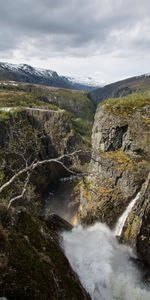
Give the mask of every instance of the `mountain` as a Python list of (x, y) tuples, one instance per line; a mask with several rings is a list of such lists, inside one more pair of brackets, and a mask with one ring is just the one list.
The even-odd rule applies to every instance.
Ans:
[(35, 68), (29, 65), (25, 64), (13, 64), (0, 62), (0, 80), (9, 80), (13, 81), (29, 83), (45, 85), (55, 87), (74, 89), (83, 90), (87, 90), (89, 91), (95, 88), (96, 85), (94, 83), (90, 85), (83, 82), (80, 83), (80, 80), (76, 81), (66, 76), (59, 76), (57, 72), (50, 70), (38, 68)]
[(145, 91), (150, 90), (150, 74), (145, 74), (143, 75), (137, 76), (129, 78), (119, 81), (106, 85), (103, 87), (93, 90), (90, 94), (92, 99), (96, 101), (97, 102), (99, 102), (105, 99), (110, 98), (115, 98), (125, 96), (134, 92), (141, 92)]
[(89, 88), (90, 90), (90, 88), (93, 89), (93, 87), (96, 88), (102, 87), (107, 84), (106, 83), (104, 80), (101, 80), (101, 81), (96, 78), (92, 77), (72, 77), (64, 76), (67, 77), (69, 81), (70, 81), (74, 84), (77, 85), (77, 84), (85, 86), (88, 86)]

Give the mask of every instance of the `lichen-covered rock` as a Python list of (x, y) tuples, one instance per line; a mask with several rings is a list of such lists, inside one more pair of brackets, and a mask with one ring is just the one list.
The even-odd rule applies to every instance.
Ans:
[(150, 99), (140, 95), (131, 95), (124, 98), (106, 100), (98, 106), (93, 127), (92, 140), (92, 157), (90, 167), (91, 176), (90, 176), (83, 182), (81, 187), (82, 193), (79, 215), (80, 219), (83, 223), (91, 223), (98, 220), (106, 223), (113, 228), (115, 225), (119, 217), (123, 212), (131, 200), (141, 188), (148, 175), (150, 167)]
[(50, 217), (46, 222), (42, 220), (33, 217), (25, 211), (9, 210), (1, 207), (0, 212), (1, 223), (0, 228), (0, 297), (5, 297), (11, 300), (32, 300), (36, 299), (41, 300), (50, 300), (54, 299), (67, 300), (76, 300), (78, 299), (85, 300), (90, 298), (81, 285), (77, 276), (70, 267), (69, 263), (62, 250), (60, 244), (58, 231), (65, 228), (68, 230), (70, 226), (66, 222), (55, 216)]

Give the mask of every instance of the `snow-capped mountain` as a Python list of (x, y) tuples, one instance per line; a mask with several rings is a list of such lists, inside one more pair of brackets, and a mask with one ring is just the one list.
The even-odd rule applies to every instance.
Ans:
[(0, 62), (0, 80), (8, 80), (20, 82), (40, 84), (56, 87), (67, 88), (77, 89), (82, 90), (80, 89), (87, 90), (91, 90), (99, 86), (96, 82), (92, 81), (92, 78), (89, 77), (88, 79), (78, 78), (79, 79), (68, 77), (70, 76), (62, 76), (58, 75), (58, 73), (52, 70), (37, 68), (35, 68), (29, 65), (25, 64), (15, 64)]
[(18, 64), (20, 65), (14, 64), (4, 63), (0, 63), (0, 79), (3, 80), (11, 80), (21, 82), (32, 83), (41, 84), (58, 87), (64, 87), (69, 88), (69, 82), (63, 80), (63, 78), (57, 74), (57, 72), (50, 70), (46, 70), (37, 68), (33, 68), (32, 66), (25, 64)]
[(84, 85), (91, 87), (96, 87), (94, 88), (102, 87), (107, 84), (107, 82), (102, 80), (101, 81), (96, 78), (92, 77), (72, 77), (66, 76), (68, 79), (69, 80), (73, 83), (78, 84), (76, 83)]

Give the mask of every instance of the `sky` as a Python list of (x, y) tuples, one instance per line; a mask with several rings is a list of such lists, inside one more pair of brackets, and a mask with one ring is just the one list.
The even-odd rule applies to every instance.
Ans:
[(150, 0), (4, 0), (0, 0), (0, 61), (5, 61), (13, 63), (25, 63), (30, 64), (35, 67), (39, 67), (54, 70), (61, 74), (79, 77), (92, 77), (97, 79), (102, 82), (110, 82), (125, 78), (150, 72)]

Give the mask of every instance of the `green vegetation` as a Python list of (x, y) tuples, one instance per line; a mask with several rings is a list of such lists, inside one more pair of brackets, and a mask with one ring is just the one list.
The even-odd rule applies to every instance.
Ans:
[(87, 93), (86, 93), (82, 91), (67, 90), (63, 89), (59, 89), (58, 90), (50, 91), (49, 96), (49, 97), (51, 100), (51, 102), (66, 110), (71, 113), (76, 117), (78, 117), (84, 119), (93, 123), (94, 115), (96, 108), (95, 104), (88, 98)]
[(101, 158), (110, 160), (114, 162), (114, 164), (112, 167), (112, 168), (121, 172), (122, 171), (128, 171), (134, 174), (135, 176), (140, 178), (140, 170), (141, 172), (144, 168), (145, 170), (149, 168), (149, 162), (146, 160), (139, 157), (135, 157), (127, 153), (120, 149), (115, 151), (104, 152), (100, 151), (100, 154)]
[(10, 92), (4, 93), (0, 91), (0, 108), (7, 107), (37, 107), (58, 110), (58, 108), (56, 105), (49, 103), (45, 103), (42, 99), (36, 98), (34, 94), (27, 93), (23, 92), (15, 93), (17, 92)]
[[(65, 89), (51, 88), (44, 86), (40, 86), (21, 83), (15, 86), (11, 85), (0, 85), (0, 119), (2, 121), (11, 119), (11, 115), (15, 116), (19, 112), (23, 111), (24, 107), (33, 108), (40, 108), (58, 111), (62, 109), (66, 111), (66, 116), (61, 114), (60, 118), (63, 118), (65, 126), (64, 129), (59, 127), (63, 122), (56, 123), (53, 129), (53, 133), (58, 133), (58, 126), (60, 131), (62, 134), (62, 139), (67, 137), (66, 133), (68, 128), (70, 132), (72, 126), (74, 134), (80, 135), (87, 146), (90, 146), (91, 142), (91, 132), (95, 109), (96, 109), (95, 104), (88, 98), (86, 93), (82, 91), (68, 90)], [(8, 111), (4, 109), (8, 107), (13, 109)]]
[(95, 111), (96, 107), (94, 103), (89, 99), (86, 92), (82, 91), (71, 90), (55, 88), (52, 88), (45, 86), (26, 84), (18, 84), (17, 86), (9, 85), (0, 85), (0, 107), (24, 106), (35, 107), (44, 106), (44, 108), (55, 109), (61, 108), (66, 110), (74, 115), (74, 116), (83, 118), (89, 121), (93, 121)]
[[(0, 120), (4, 120), (2, 121), (7, 120), (10, 118), (10, 113), (11, 112), (7, 111), (0, 110)], [(13, 110), (12, 111), (13, 113)]]
[(119, 150), (106, 152), (100, 151), (100, 156), (105, 159), (106, 157), (106, 159), (110, 159), (116, 162), (118, 167), (119, 167), (120, 171), (121, 169), (125, 170), (127, 168), (132, 168), (133, 164), (132, 158), (126, 153), (120, 149)]
[(79, 118), (72, 118), (72, 121), (73, 127), (76, 133), (77, 133), (83, 137), (84, 137), (84, 141), (88, 144), (90, 145), (91, 143), (91, 137), (92, 127), (92, 123), (90, 123), (83, 119)]
[(116, 98), (111, 98), (106, 100), (101, 104), (104, 108), (105, 109), (115, 114), (126, 115), (132, 114), (135, 110), (135, 109), (139, 109), (147, 105), (150, 105), (150, 92), (146, 92), (142, 94), (138, 93), (134, 93), (124, 97)]

